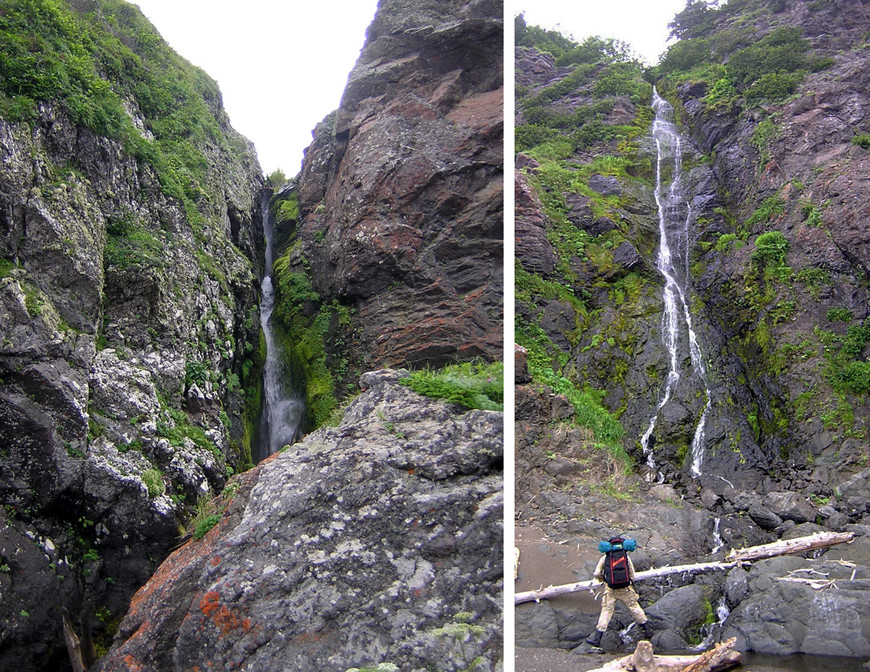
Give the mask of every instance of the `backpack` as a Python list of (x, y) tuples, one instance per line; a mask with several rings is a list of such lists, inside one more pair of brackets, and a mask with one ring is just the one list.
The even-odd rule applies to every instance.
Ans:
[(606, 542), (600, 542), (599, 549), (606, 554), (603, 573), (605, 582), (610, 588), (615, 589), (625, 588), (631, 585), (627, 552), (636, 548), (635, 540), (627, 540), (620, 537), (615, 537)]

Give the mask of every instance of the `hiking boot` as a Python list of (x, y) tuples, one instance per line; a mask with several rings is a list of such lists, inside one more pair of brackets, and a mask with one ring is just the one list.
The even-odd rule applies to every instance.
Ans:
[(648, 621), (646, 621), (640, 624), (641, 629), (646, 640), (651, 640), (653, 635), (653, 631)]
[(596, 629), (587, 637), (585, 641), (591, 645), (597, 647), (601, 646), (600, 645), (603, 634), (604, 633)]

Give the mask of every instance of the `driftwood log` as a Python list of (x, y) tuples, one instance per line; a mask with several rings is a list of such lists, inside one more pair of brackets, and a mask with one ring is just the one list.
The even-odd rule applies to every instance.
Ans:
[(84, 672), (86, 668), (83, 659), (83, 654), (80, 640), (75, 631), (72, 625), (69, 613), (65, 606), (61, 608), (62, 617), (62, 622), (64, 635), (72, 667), (74, 672)]
[(786, 540), (782, 540), (764, 545), (740, 549), (734, 549), (728, 553), (725, 559), (730, 562), (737, 562), (757, 560), (787, 554), (817, 549), (851, 541), (854, 537), (854, 533), (850, 532), (839, 533), (831, 532), (819, 532), (808, 536)]
[[(820, 532), (812, 535), (749, 548), (732, 550), (728, 555), (725, 562), (713, 562), (668, 566), (635, 573), (635, 582), (676, 574), (726, 570), (749, 561), (821, 548), (851, 541), (854, 537), (853, 533)], [(588, 580), (579, 582), (548, 587), (537, 590), (516, 593), (514, 597), (515, 604), (546, 599), (587, 589), (600, 585), (597, 580)]]
[(663, 656), (655, 655), (651, 643), (644, 640), (638, 642), (635, 652), (628, 656), (613, 661), (590, 672), (720, 672), (731, 668), (740, 663), (741, 654), (733, 649), (736, 639), (732, 638), (702, 654), (690, 656)]

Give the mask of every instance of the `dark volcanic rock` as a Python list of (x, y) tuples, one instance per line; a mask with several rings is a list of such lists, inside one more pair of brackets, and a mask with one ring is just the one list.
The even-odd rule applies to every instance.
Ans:
[(298, 186), (301, 244), (290, 260), (295, 272), (310, 272), (313, 286), (325, 303), (336, 299), (353, 311), (346, 356), (366, 367), (433, 364), (480, 357), (490, 360), (502, 358), (503, 149), (502, 8), (498, 2), (417, 0), (411, 4), (392, 0), (381, 2), (359, 60), (350, 75), (340, 108), (316, 128), (314, 142), (306, 151)]
[(119, 640), (97, 669), (157, 671), (199, 669), (336, 671), (390, 662), (407, 671), (466, 669), (476, 658), (479, 669), (492, 670), (501, 653), (502, 509), (501, 480), (502, 414), (488, 411), (466, 411), (419, 396), (396, 382), (393, 371), (365, 375), (366, 391), (349, 406), (339, 427), (322, 429), (244, 475), (218, 526), (201, 541), (192, 541), (171, 556), (136, 597), (119, 630)]
[(552, 275), (558, 262), (557, 256), (546, 235), (546, 228), (547, 217), (539, 200), (524, 174), (517, 172), (515, 176), (515, 239), (514, 254), (525, 269), (531, 272), (540, 274), (546, 277)]
[[(121, 615), (131, 597), (175, 544), (179, 528), (197, 497), (221, 489), (229, 471), (244, 466), (241, 380), (247, 342), (257, 342), (257, 284), (263, 241), (260, 201), (264, 179), (252, 145), (230, 127), (215, 83), (197, 69), (197, 84), (210, 91), (196, 100), (209, 140), (189, 139), (187, 160), (201, 162), (202, 179), (189, 177), (196, 199), (184, 204), (170, 190), (154, 157), (166, 161), (164, 138), (150, 146), (149, 157), (131, 152), (131, 143), (102, 136), (73, 120), (60, 101), (39, 101), (37, 118), (25, 123), (0, 119), (0, 420), (0, 507), (3, 511), (0, 586), (0, 669), (56, 669), (67, 664), (59, 615), (61, 605), (99, 631), (95, 610), (108, 621)], [(121, 4), (53, 2), (52, 12), (101, 12), (107, 30), (120, 30), (126, 20), (137, 21), (137, 40), (148, 44), (154, 74), (176, 58), (134, 7)], [(122, 97), (134, 127), (151, 138), (150, 123), (129, 92), (128, 82), (111, 93)], [(196, 381), (200, 400), (185, 395)], [(129, 51), (130, 63), (146, 57)]]

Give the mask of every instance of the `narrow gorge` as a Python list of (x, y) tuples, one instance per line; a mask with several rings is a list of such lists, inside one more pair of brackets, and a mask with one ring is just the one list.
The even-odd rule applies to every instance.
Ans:
[[(595, 37), (579, 43), (516, 18), (517, 429), (516, 433), (518, 591), (589, 579), (598, 559), (597, 542), (620, 532), (638, 540), (637, 569), (721, 559), (728, 550), (828, 530), (852, 532), (855, 541), (820, 553), (760, 561), (749, 567), (637, 584), (659, 650), (685, 650), (734, 635), (740, 650), (753, 654), (826, 656), (816, 664), (857, 671), (870, 655), (866, 593), (870, 571), (870, 469), (868, 463), (868, 371), (867, 164), (868, 156), (867, 4), (856, 0), (731, 0), (719, 3), (689, 2), (670, 25), (676, 39), (653, 68), (637, 63), (626, 44)], [(594, 627), (600, 606), (586, 593), (517, 606), (518, 665), (535, 647), (589, 653), (585, 638)], [(630, 615), (616, 610), (616, 624), (601, 642), (606, 651), (618, 651), (636, 638)], [(819, 573), (831, 580), (823, 585), (801, 580)], [(796, 657), (777, 662), (786, 669), (802, 664)]]
[[(501, 657), (502, 426), (500, 376), (502, 313), (502, 7), (498, 1), (382, 1), (339, 108), (316, 127), (299, 176), (285, 184), (266, 184), (253, 145), (231, 128), (215, 80), (176, 54), (135, 6), (119, 0), (1, 0), (0, 13), (0, 470), (0, 669), (71, 670), (61, 625), (62, 607), (82, 640), (83, 661), (94, 670), (245, 669), (343, 670), (392, 663), (410, 669), (494, 669)], [(445, 400), (460, 380), (459, 402)], [(460, 372), (437, 377), (447, 364)]]

